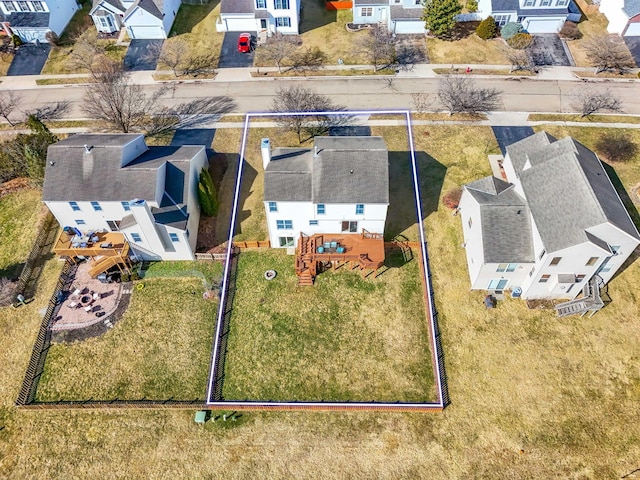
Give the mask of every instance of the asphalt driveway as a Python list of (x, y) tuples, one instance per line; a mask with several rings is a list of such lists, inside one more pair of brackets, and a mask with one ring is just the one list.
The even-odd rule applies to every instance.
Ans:
[(39, 75), (41, 72), (48, 57), (51, 48), (49, 44), (24, 44), (18, 48), (8, 70), (7, 76)]
[(531, 48), (533, 58), (536, 65), (541, 66), (571, 66), (571, 63), (568, 57), (563, 44), (562, 41), (557, 34), (537, 34), (533, 36), (533, 43)]
[(124, 58), (124, 66), (127, 71), (136, 71), (155, 70), (164, 40), (160, 39), (153, 40), (133, 39), (131, 41)]
[(505, 155), (507, 146), (517, 142), (534, 134), (534, 130), (528, 126), (493, 126), (492, 129), (503, 155)]
[(253, 66), (254, 55), (254, 51), (256, 39), (255, 33), (251, 32), (252, 36), (252, 50), (248, 53), (239, 53), (237, 47), (239, 35), (243, 32), (226, 32), (223, 41), (218, 64), (218, 68), (244, 68)]
[(624, 40), (628, 48), (636, 63), (636, 65), (640, 67), (640, 37), (634, 36), (636, 37), (623, 37)]

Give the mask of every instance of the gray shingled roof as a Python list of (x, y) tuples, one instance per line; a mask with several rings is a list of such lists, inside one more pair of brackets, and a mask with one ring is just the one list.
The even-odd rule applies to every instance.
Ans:
[[(155, 213), (166, 219), (169, 224), (177, 222), (178, 209), (185, 209), (190, 172), (189, 167), (191, 159), (203, 148), (195, 146), (151, 147), (124, 167), (121, 167), (123, 147), (140, 136), (133, 134), (98, 135), (84, 135), (78, 134), (50, 146), (48, 152), (43, 193), (43, 201), (124, 201), (136, 198), (152, 201), (156, 199), (156, 176), (165, 166), (165, 182), (161, 186), (163, 195), (160, 207)], [(84, 144), (92, 146), (90, 153), (85, 153)], [(173, 201), (178, 204), (177, 209)]]
[(119, 0), (93, 0), (92, 8), (89, 13), (90, 15), (94, 13), (96, 9), (103, 8), (102, 4), (105, 3), (111, 5), (114, 9), (124, 13), (126, 9)]
[[(388, 154), (384, 140), (380, 137), (350, 137), (315, 137), (314, 142), (314, 149), (302, 149), (280, 148), (275, 150), (265, 172), (264, 189), (264, 201), (309, 201), (313, 203), (366, 203), (389, 204)], [(313, 155), (317, 148), (317, 156)]]
[(594, 153), (569, 136), (557, 141), (546, 133), (542, 132), (507, 147), (507, 152), (515, 168), (540, 235), (547, 252), (552, 252), (592, 240), (592, 236), (587, 234), (586, 230), (601, 224), (609, 222), (635, 238), (640, 237), (600, 161)]
[(388, 5), (390, 1), (386, 0), (354, 0), (354, 5), (357, 6), (382, 5)]
[(220, 11), (221, 14), (241, 14), (254, 13), (255, 9), (255, 0), (221, 0)]
[(539, 16), (554, 16), (565, 15), (569, 13), (569, 5), (561, 8), (533, 8), (521, 9), (520, 7), (519, 0), (492, 0), (491, 3), (492, 7), (491, 8), (492, 13), (507, 12), (517, 12), (518, 16), (534, 17)]
[(640, 14), (640, 0), (625, 0), (624, 3), (623, 10), (630, 18), (639, 14)]
[(481, 223), (484, 263), (530, 263), (534, 261), (534, 253), (530, 215), (526, 202), (520, 195), (515, 192), (513, 185), (495, 177), (490, 176), (465, 185), (465, 189), (470, 193), (480, 206)]
[(138, 6), (152, 15), (161, 20), (163, 19), (163, 0), (136, 0), (127, 10), (124, 15), (126, 19), (134, 9)]
[(13, 12), (8, 17), (11, 27), (24, 28), (28, 27), (37, 28), (49, 28), (50, 12)]
[(401, 5), (392, 5), (390, 8), (390, 17), (392, 20), (407, 19), (416, 20), (421, 19), (424, 13), (424, 6), (417, 6), (417, 8), (405, 8)]

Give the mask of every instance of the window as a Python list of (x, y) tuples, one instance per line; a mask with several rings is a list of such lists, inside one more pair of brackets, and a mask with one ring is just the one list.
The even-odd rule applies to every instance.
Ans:
[(556, 5), (557, 7), (566, 6), (568, 4), (568, 0), (558, 0), (556, 1)]
[(119, 221), (111, 220), (107, 220), (107, 223), (111, 231), (118, 231), (119, 229)]
[(72, 209), (72, 211), (79, 211), (81, 210), (77, 203), (78, 202), (69, 202), (69, 204)]
[(371, 17), (373, 14), (373, 8), (371, 7), (362, 7), (360, 10), (360, 16), (363, 17)]
[(585, 266), (591, 266), (595, 265), (599, 258), (600, 257), (590, 257), (588, 261), (587, 261)]
[(180, 241), (177, 233), (169, 233), (170, 240), (174, 243), (179, 243)]
[(18, 1), (18, 6), (20, 10), (20, 11), (25, 12), (31, 11), (27, 2), (25, 1)]
[(3, 3), (4, 9), (8, 12), (16, 11), (16, 8), (14, 3), (9, 1), (4, 1)]
[(497, 270), (497, 272), (513, 272), (517, 269), (517, 264), (513, 263), (515, 264), (499, 264)]
[(131, 237), (134, 242), (138, 243), (142, 242), (141, 236), (137, 233), (131, 233)]
[(44, 8), (42, 2), (40, 1), (32, 1), (32, 6), (33, 6), (35, 11), (38, 12), (44, 12)]
[(586, 275), (582, 274), (578, 274), (580, 275), (576, 275), (575, 280), (576, 283), (580, 283), (585, 279)]
[(539, 280), (539, 283), (547, 283), (550, 278), (550, 276), (549, 274), (545, 274), (541, 276)]
[(356, 212), (354, 212), (358, 215), (363, 215), (364, 213), (364, 204), (356, 204)]
[(357, 221), (342, 221), (342, 232), (346, 232), (355, 233), (357, 232)]
[(266, 4), (266, 0), (256, 0), (256, 8), (259, 9), (265, 9), (267, 8)]
[(294, 238), (292, 237), (279, 237), (279, 246), (282, 247), (290, 247), (294, 246)]
[(277, 203), (275, 202), (268, 202), (269, 212), (277, 212)]
[(495, 22), (499, 28), (503, 26), (509, 21), (510, 17), (509, 15), (495, 15), (494, 18)]
[(130, 206), (128, 201), (122, 201), (121, 204), (125, 212), (126, 211), (130, 211)]
[(610, 248), (611, 252), (615, 255), (618, 255), (621, 248), (621, 246), (610, 246)]
[(277, 220), (276, 223), (277, 229), (281, 230), (286, 229), (292, 229), (292, 220)]
[(553, 257), (553, 258), (550, 263), (550, 266), (555, 266), (559, 264), (562, 258), (563, 257)]
[(525, 0), (524, 5), (524, 7), (534, 7), (536, 3), (536, 1), (534, 0)]
[(274, 5), (275, 5), (275, 9), (289, 9), (289, 0), (275, 0)]
[(318, 224), (318, 220), (310, 220), (309, 223), (310, 226), (317, 226)]
[(550, 0), (541, 0), (541, 2), (540, 6), (542, 7), (551, 6), (552, 1)]
[(546, 251), (544, 248), (538, 257), (540, 261), (546, 253)]
[(503, 290), (506, 286), (509, 280), (505, 279), (493, 279), (489, 281), (488, 290)]
[(288, 17), (276, 17), (275, 22), (277, 27), (290, 27), (291, 25), (290, 18)]
[(612, 269), (612, 265), (610, 263), (610, 258), (609, 258), (605, 260), (599, 269), (598, 272), (604, 272), (604, 273), (608, 272)]
[(325, 204), (318, 204), (317, 207), (317, 214), (320, 215), (324, 215), (325, 213)]
[(113, 22), (110, 16), (100, 16), (100, 22), (102, 27), (111, 29), (114, 28), (113, 23)]
[(415, 0), (414, 4), (417, 5), (422, 5), (422, 0)]
[(84, 220), (80, 219), (76, 219), (75, 221), (76, 225), (84, 225), (87, 223)]
[(99, 202), (95, 201), (92, 201), (91, 204), (92, 208), (93, 206), (94, 211), (102, 211), (102, 207), (100, 206)]

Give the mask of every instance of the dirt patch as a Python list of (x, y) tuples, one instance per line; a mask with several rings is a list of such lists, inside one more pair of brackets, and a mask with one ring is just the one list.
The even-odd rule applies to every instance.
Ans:
[(557, 302), (551, 300), (533, 299), (525, 301), (529, 309), (537, 309), (550, 310), (554, 309)]
[(26, 188), (30, 188), (29, 178), (21, 177), (20, 178), (16, 178), (0, 184), (0, 199), (6, 195), (17, 192)]
[[(201, 215), (199, 223), (198, 236), (196, 248), (196, 252), (217, 253), (222, 252), (224, 249), (220, 244), (216, 234), (216, 227), (217, 217), (209, 217)], [(214, 183), (217, 192), (219, 192), (221, 183), (228, 166), (228, 160), (225, 154), (221, 153), (215, 153), (209, 160), (209, 172)]]

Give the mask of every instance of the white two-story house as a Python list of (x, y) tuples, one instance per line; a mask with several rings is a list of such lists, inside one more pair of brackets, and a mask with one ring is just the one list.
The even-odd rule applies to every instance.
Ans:
[(617, 34), (623, 36), (640, 36), (640, 1), (636, 0), (601, 0), (599, 9), (601, 13), (605, 15), (608, 20), (607, 32)]
[(594, 276), (599, 284), (608, 283), (640, 243), (640, 236), (597, 155), (570, 137), (558, 141), (544, 131), (508, 146), (503, 165), (507, 181), (494, 177), (487, 177), (464, 186), (460, 208), (468, 268), (472, 289), (495, 291), (509, 290), (518, 292), (524, 299), (574, 299)]
[(422, 18), (424, 9), (423, 0), (354, 0), (352, 8), (354, 24), (385, 24), (390, 32), (397, 34), (422, 34), (426, 32), (425, 27), (425, 22)]
[(2, 0), (0, 4), (0, 22), (4, 31), (9, 35), (16, 34), (25, 42), (47, 42), (46, 35), (48, 31), (60, 36), (79, 7), (78, 3), (74, 0)]
[(509, 22), (516, 22), (521, 24), (528, 33), (533, 34), (555, 33), (559, 32), (566, 20), (580, 21), (581, 13), (571, 0), (478, 0), (478, 16), (483, 19), (492, 16), (500, 28)]
[(94, 0), (90, 15), (96, 27), (99, 32), (111, 34), (120, 31), (124, 26), (130, 39), (167, 39), (181, 3), (181, 0)]
[(62, 227), (69, 227), (83, 232), (122, 232), (137, 258), (148, 260), (194, 260), (200, 213), (197, 190), (200, 171), (209, 164), (204, 146), (147, 147), (143, 136), (138, 134), (78, 134), (49, 146), (43, 191), (43, 201)]
[(264, 31), (270, 34), (276, 33), (289, 34), (299, 34), (301, 7), (301, 0), (221, 0), (220, 15), (215, 26), (218, 32), (259, 32)]
[(269, 237), (272, 247), (289, 247), (295, 245), (301, 232), (310, 235), (322, 233), (359, 233), (363, 230), (383, 235), (389, 199), (388, 150), (382, 137), (315, 137), (313, 149), (291, 148), (277, 148), (272, 151), (269, 139), (263, 139), (261, 147), (264, 171), (264, 201)]

